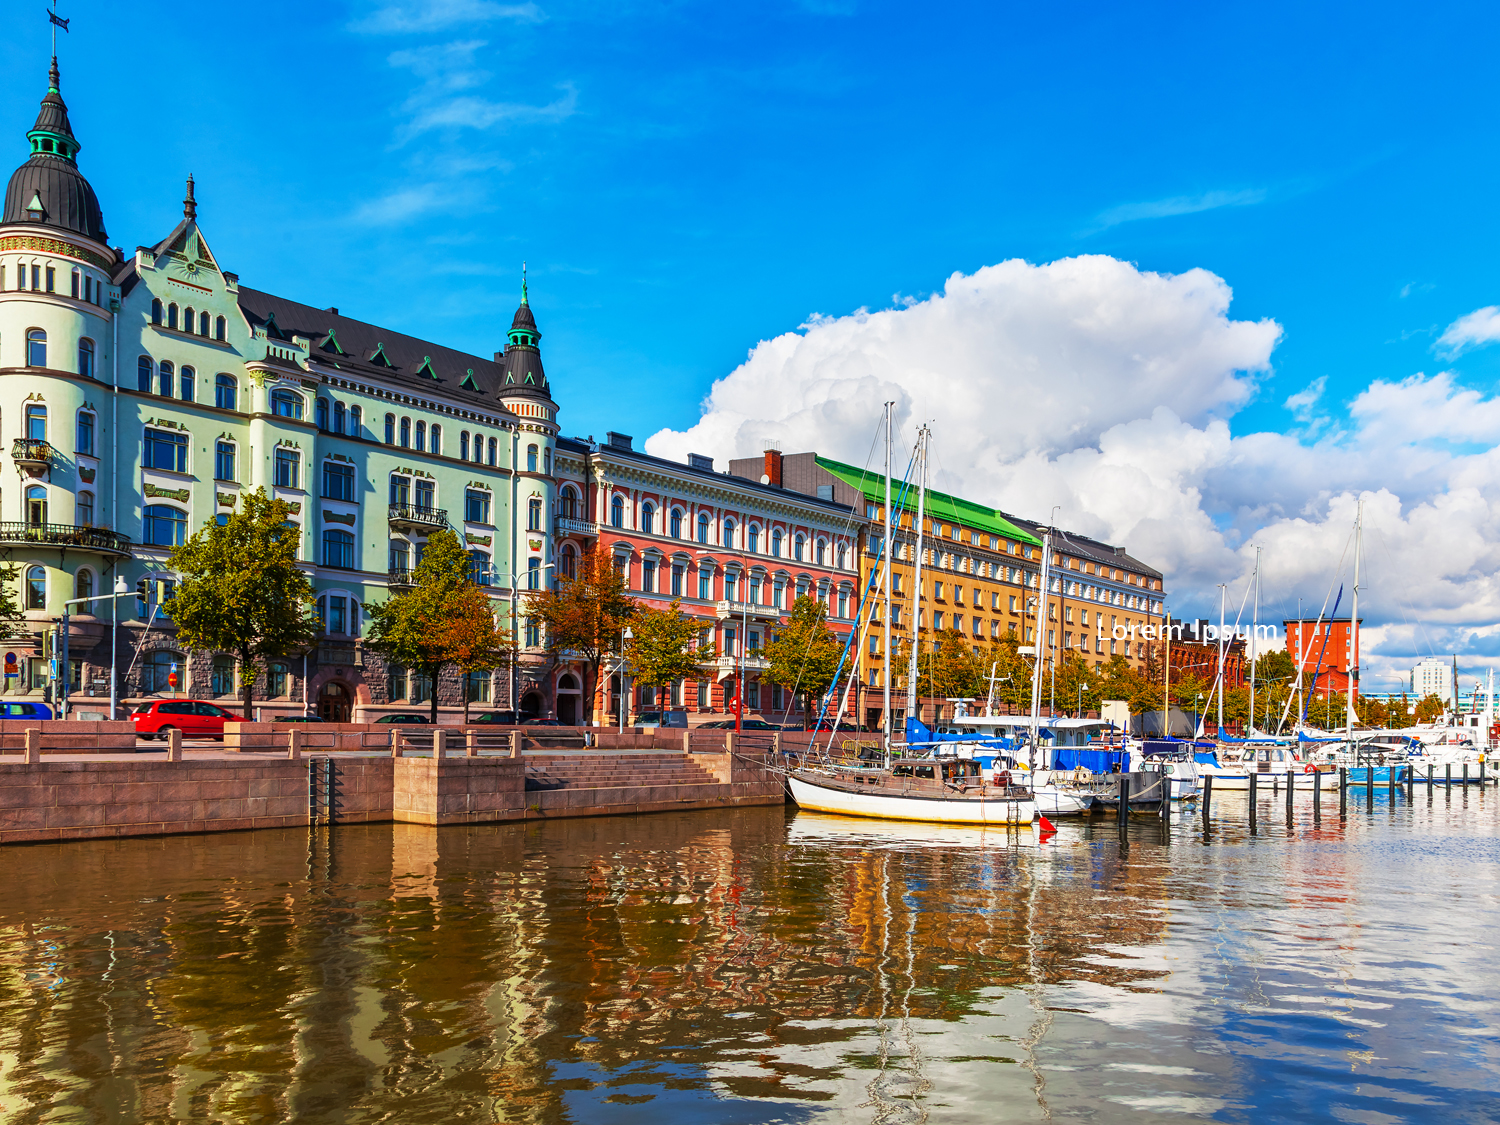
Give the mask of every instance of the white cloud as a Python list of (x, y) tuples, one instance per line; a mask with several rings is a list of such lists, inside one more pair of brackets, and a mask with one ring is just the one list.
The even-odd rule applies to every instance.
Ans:
[(538, 105), (491, 100), (474, 93), (494, 76), (478, 64), (476, 54), (489, 44), (482, 40), (464, 40), (394, 51), (387, 60), (395, 68), (409, 70), (423, 81), (402, 106), (407, 119), (398, 132), (398, 143), (403, 143), (428, 130), (462, 128), (485, 130), (501, 124), (528, 124), (562, 120), (576, 112), (577, 93), (569, 82), (560, 85), (561, 96), (548, 104)]
[(1500, 340), (1500, 306), (1487, 306), (1467, 314), (1450, 324), (1439, 338), (1436, 347), (1442, 353), (1451, 357), (1471, 349)]
[(1251, 206), (1263, 202), (1267, 196), (1265, 189), (1248, 189), (1235, 191), (1215, 190), (1192, 196), (1178, 196), (1158, 200), (1123, 204), (1107, 209), (1099, 214), (1092, 230), (1097, 231), (1128, 222), (1173, 217), (1229, 207)]
[(367, 34), (406, 34), (441, 30), (457, 25), (476, 25), (500, 20), (523, 23), (539, 23), (546, 17), (536, 3), (507, 4), (495, 3), (490, 0), (419, 0), (412, 3), (398, 3), (381, 6), (350, 25), (352, 31)]
[[(1311, 433), (1235, 432), (1230, 422), (1268, 371), (1279, 325), (1231, 319), (1229, 286), (1209, 272), (1157, 275), (1096, 255), (1037, 266), (1015, 260), (949, 279), (941, 293), (906, 307), (822, 318), (756, 346), (742, 365), (713, 385), (698, 423), (685, 432), (661, 431), (646, 442), (651, 453), (680, 459), (691, 449), (723, 457), (757, 455), (769, 440), (788, 452), (810, 449), (863, 465), (885, 401), (894, 400), (907, 442), (922, 420), (934, 427), (936, 485), (1035, 519), (1059, 504), (1061, 526), (1122, 545), (1166, 572), (1175, 610), (1216, 610), (1217, 582), (1244, 583), (1258, 543), (1263, 547), (1264, 620), (1320, 604), (1343, 555), (1343, 583), (1351, 586), (1346, 549), (1358, 499), (1365, 499), (1366, 544), (1361, 612), (1371, 630), (1372, 676), (1390, 675), (1427, 651), (1472, 653), (1469, 667), (1500, 652), (1500, 492), (1500, 399), (1460, 387), (1447, 372), (1368, 384), (1338, 420)], [(1311, 416), (1327, 384), (1321, 379), (1285, 400), (1288, 409)]]
[(1311, 421), (1313, 409), (1321, 398), (1326, 387), (1327, 376), (1320, 376), (1301, 391), (1289, 396), (1284, 403), (1285, 408), (1291, 411), (1299, 421)]

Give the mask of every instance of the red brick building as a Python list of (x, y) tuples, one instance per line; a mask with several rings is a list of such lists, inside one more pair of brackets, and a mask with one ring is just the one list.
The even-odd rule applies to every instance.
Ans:
[[(726, 717), (728, 704), (741, 691), (746, 714), (761, 713), (773, 721), (798, 722), (805, 717), (791, 691), (761, 681), (767, 665), (760, 653), (801, 595), (815, 596), (828, 607), (828, 625), (844, 640), (853, 629), (859, 602), (857, 549), (864, 520), (848, 505), (782, 488), (779, 463), (768, 462), (764, 482), (716, 472), (711, 458), (692, 454), (686, 465), (633, 450), (630, 436), (610, 433), (604, 443), (559, 438), (555, 456), (559, 500), (552, 527), (557, 571), (569, 575), (581, 552), (596, 546), (613, 556), (633, 597), (664, 607), (677, 598), (683, 611), (702, 619), (702, 638), (719, 654), (701, 664), (698, 676), (673, 684), (657, 700), (654, 690), (634, 688), (630, 709), (684, 707), (695, 717)], [(579, 695), (582, 677), (563, 660), (552, 670), (558, 717), (607, 721), (618, 716), (620, 677), (614, 670), (604, 670), (595, 700), (586, 709)], [(848, 723), (856, 713), (857, 700), (841, 679), (838, 700)], [(856, 666), (858, 653), (851, 650), (845, 676)]]
[(1354, 632), (1350, 619), (1325, 619), (1321, 622), (1313, 618), (1284, 621), (1287, 651), (1296, 665), (1302, 668), (1304, 690), (1310, 694), (1348, 691), (1351, 667), (1357, 682), (1360, 655), (1354, 645)]
[[(1218, 623), (1201, 619), (1193, 621), (1172, 621), (1169, 661), (1174, 675), (1189, 673), (1211, 682), (1219, 676), (1220, 643), (1216, 638)], [(1247, 639), (1238, 636), (1223, 643), (1224, 685), (1228, 688), (1243, 687), (1247, 682)], [(1226, 634), (1234, 626), (1226, 625)]]

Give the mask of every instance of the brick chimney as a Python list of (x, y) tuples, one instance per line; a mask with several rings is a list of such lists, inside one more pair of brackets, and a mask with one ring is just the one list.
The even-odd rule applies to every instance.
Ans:
[(782, 471), (783, 455), (779, 450), (767, 449), (764, 455), (764, 474), (767, 479), (766, 483), (776, 487), (782, 487)]

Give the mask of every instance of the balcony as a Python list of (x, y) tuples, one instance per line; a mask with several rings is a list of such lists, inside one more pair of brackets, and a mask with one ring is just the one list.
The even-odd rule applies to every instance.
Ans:
[(390, 504), (389, 509), (389, 523), (391, 527), (421, 532), (440, 530), (448, 527), (447, 510), (403, 504)]
[(12, 460), (34, 476), (48, 469), (55, 450), (46, 440), (18, 438), (13, 441), (12, 452)]
[(554, 519), (554, 532), (559, 535), (576, 534), (588, 536), (598, 536), (598, 526), (595, 522), (566, 516), (559, 516)]
[(11, 544), (16, 543), (64, 547), (112, 555), (130, 556), (133, 543), (129, 537), (109, 530), (88, 526), (45, 523), (36, 524), (19, 521), (0, 522), (0, 543)]
[[(742, 665), (742, 658), (734, 656), (721, 656), (708, 663), (708, 667), (716, 668), (718, 681), (731, 676), (738, 675)], [(743, 657), (743, 668), (746, 673), (767, 671), (770, 666), (767, 660), (757, 653)]]
[(388, 573), (388, 587), (392, 589), (409, 589), (415, 586), (414, 570), (406, 568), (391, 568)]
[(747, 618), (753, 620), (779, 622), (784, 612), (775, 606), (747, 603), (736, 601), (719, 601), (716, 606), (716, 616), (720, 619), (732, 619), (739, 620)]

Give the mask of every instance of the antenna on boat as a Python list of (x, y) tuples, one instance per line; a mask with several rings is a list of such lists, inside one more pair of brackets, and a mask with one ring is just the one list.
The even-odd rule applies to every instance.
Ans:
[(892, 667), (892, 639), (891, 620), (893, 583), (892, 578), (893, 568), (892, 551), (893, 525), (891, 473), (892, 469), (892, 434), (894, 400), (885, 403), (885, 476), (884, 519), (884, 590), (883, 621), (885, 662), (883, 696), (884, 740), (886, 767), (890, 768), (892, 728), (891, 695)]
[(1355, 705), (1358, 689), (1359, 667), (1359, 616), (1360, 560), (1362, 540), (1362, 519), (1363, 501), (1362, 496), (1358, 502), (1355, 529), (1352, 610), (1351, 615), (1351, 646), (1353, 662), (1348, 668), (1346, 689), (1346, 738), (1351, 750), (1353, 746), (1353, 730), (1356, 717)]
[(1039, 573), (1039, 586), (1035, 618), (1036, 624), (1033, 648), (1032, 691), (1030, 718), (1031, 734), (1029, 752), (1030, 761), (1029, 766), (1033, 772), (1036, 768), (1036, 758), (1039, 735), (1039, 714), (1043, 641), (1044, 606), (1049, 593), (1049, 573), (1051, 558), (1051, 540), (1052, 528), (1043, 528), (1041, 567)]
[(913, 475), (917, 483), (916, 536), (915, 540), (913, 606), (911, 617), (911, 635), (907, 683), (907, 716), (920, 719), (917, 691), (918, 681), (919, 626), (921, 620), (922, 580), (925, 498), (927, 478), (927, 447), (931, 431), (924, 425), (919, 429), (915, 456), (917, 464)]

